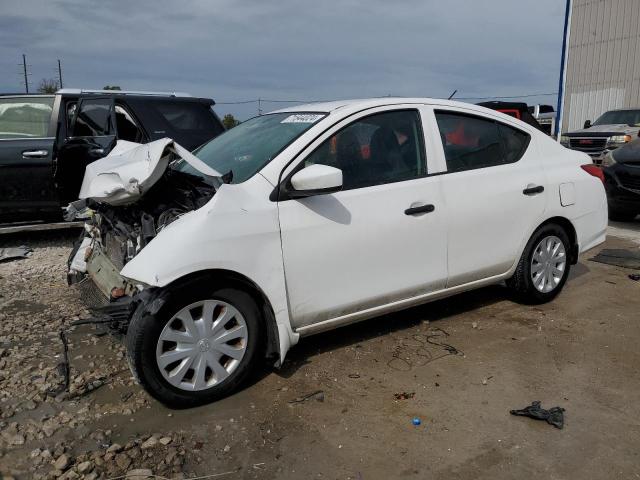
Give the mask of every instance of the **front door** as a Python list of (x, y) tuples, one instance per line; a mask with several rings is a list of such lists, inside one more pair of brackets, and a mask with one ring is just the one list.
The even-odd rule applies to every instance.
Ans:
[(364, 116), (339, 129), (335, 128), (307, 149), (295, 171), (312, 164), (324, 164), (340, 168), (343, 173), (343, 190), (336, 193), (281, 201), (278, 205), (286, 282), (292, 321), (295, 328), (346, 315), (444, 288), (447, 276), (446, 253), (446, 228), (439, 176), (427, 176), (423, 133), (419, 112), (412, 109), (388, 110)]
[(63, 205), (76, 200), (84, 177), (86, 165), (107, 155), (116, 144), (116, 122), (114, 102), (112, 98), (102, 97), (88, 97), (79, 99), (70, 127), (68, 137), (59, 149), (55, 169), (55, 180)]
[(26, 220), (46, 217), (60, 212), (53, 183), (52, 166), (52, 156), (54, 144), (51, 122), (54, 96), (33, 96), (31, 97), (12, 97), (0, 98), (0, 217), (4, 220)]

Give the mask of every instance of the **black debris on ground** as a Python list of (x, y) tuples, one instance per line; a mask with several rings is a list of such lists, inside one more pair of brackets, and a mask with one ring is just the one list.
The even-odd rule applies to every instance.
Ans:
[(595, 256), (590, 260), (600, 263), (616, 266), (635, 269), (640, 269), (640, 253), (624, 249), (603, 249)]
[(541, 408), (541, 401), (534, 401), (531, 405), (519, 410), (510, 410), (510, 414), (518, 416), (524, 416), (539, 420), (543, 420), (559, 429), (562, 429), (564, 425), (564, 413), (565, 409), (560, 407), (554, 407), (548, 410)]

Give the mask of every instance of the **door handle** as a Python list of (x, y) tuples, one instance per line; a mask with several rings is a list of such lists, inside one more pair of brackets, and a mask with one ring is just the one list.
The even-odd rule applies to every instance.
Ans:
[(28, 151), (23, 151), (22, 154), (23, 158), (42, 158), (47, 156), (49, 151), (45, 150), (30, 150)]
[(414, 215), (422, 213), (429, 213), (434, 211), (435, 209), (434, 205), (430, 204), (426, 205), (422, 205), (408, 208), (404, 211), (405, 215)]
[(526, 195), (531, 196), (539, 194), (543, 192), (545, 187), (541, 186), (529, 186), (529, 185), (523, 190), (523, 194)]

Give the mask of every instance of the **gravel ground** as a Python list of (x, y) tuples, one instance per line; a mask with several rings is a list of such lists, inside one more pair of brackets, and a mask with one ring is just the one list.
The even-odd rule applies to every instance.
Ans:
[[(574, 270), (564, 293), (554, 302), (537, 308), (512, 304), (502, 287), (492, 287), (306, 339), (291, 352), (282, 370), (264, 373), (241, 392), (216, 404), (189, 410), (172, 411), (153, 401), (132, 380), (119, 339), (87, 325), (69, 329), (70, 391), (61, 393), (62, 343), (58, 332), (75, 320), (89, 316), (76, 292), (65, 285), (65, 262), (75, 235), (49, 233), (0, 238), (0, 246), (29, 245), (34, 251), (28, 258), (0, 264), (0, 473), (6, 478), (112, 478), (127, 474), (171, 478), (218, 475), (210, 478), (365, 478), (636, 478), (640, 476), (639, 378), (638, 363), (640, 283), (627, 279), (628, 270), (590, 262), (591, 251)], [(508, 416), (508, 409), (525, 407), (534, 400), (542, 400), (545, 407), (560, 405), (567, 409), (567, 426), (561, 431), (541, 422)], [(638, 249), (638, 233), (631, 229), (627, 238), (610, 238), (607, 247)], [(421, 418), (420, 426), (411, 425), (414, 417)]]

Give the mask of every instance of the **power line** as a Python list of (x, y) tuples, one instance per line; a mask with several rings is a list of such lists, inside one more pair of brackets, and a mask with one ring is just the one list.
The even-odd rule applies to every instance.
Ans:
[[(261, 110), (261, 104), (264, 103), (315, 103), (326, 102), (330, 100), (290, 99), (269, 99), (257, 98), (259, 99), (247, 100), (225, 101), (216, 101), (216, 105), (238, 105), (255, 103), (259, 105), (259, 109)], [(547, 96), (556, 96), (558, 92), (551, 92), (549, 93), (538, 93), (519, 95), (492, 96), (480, 97), (457, 97), (456, 100), (488, 100), (511, 99), (529, 98)], [(390, 96), (389, 94), (384, 96), (375, 98), (385, 98)]]
[(521, 95), (507, 96), (502, 96), (480, 97), (458, 97), (457, 100), (480, 100), (503, 99), (507, 99), (528, 98), (540, 96), (556, 96), (559, 92), (553, 92), (551, 93), (541, 93)]

